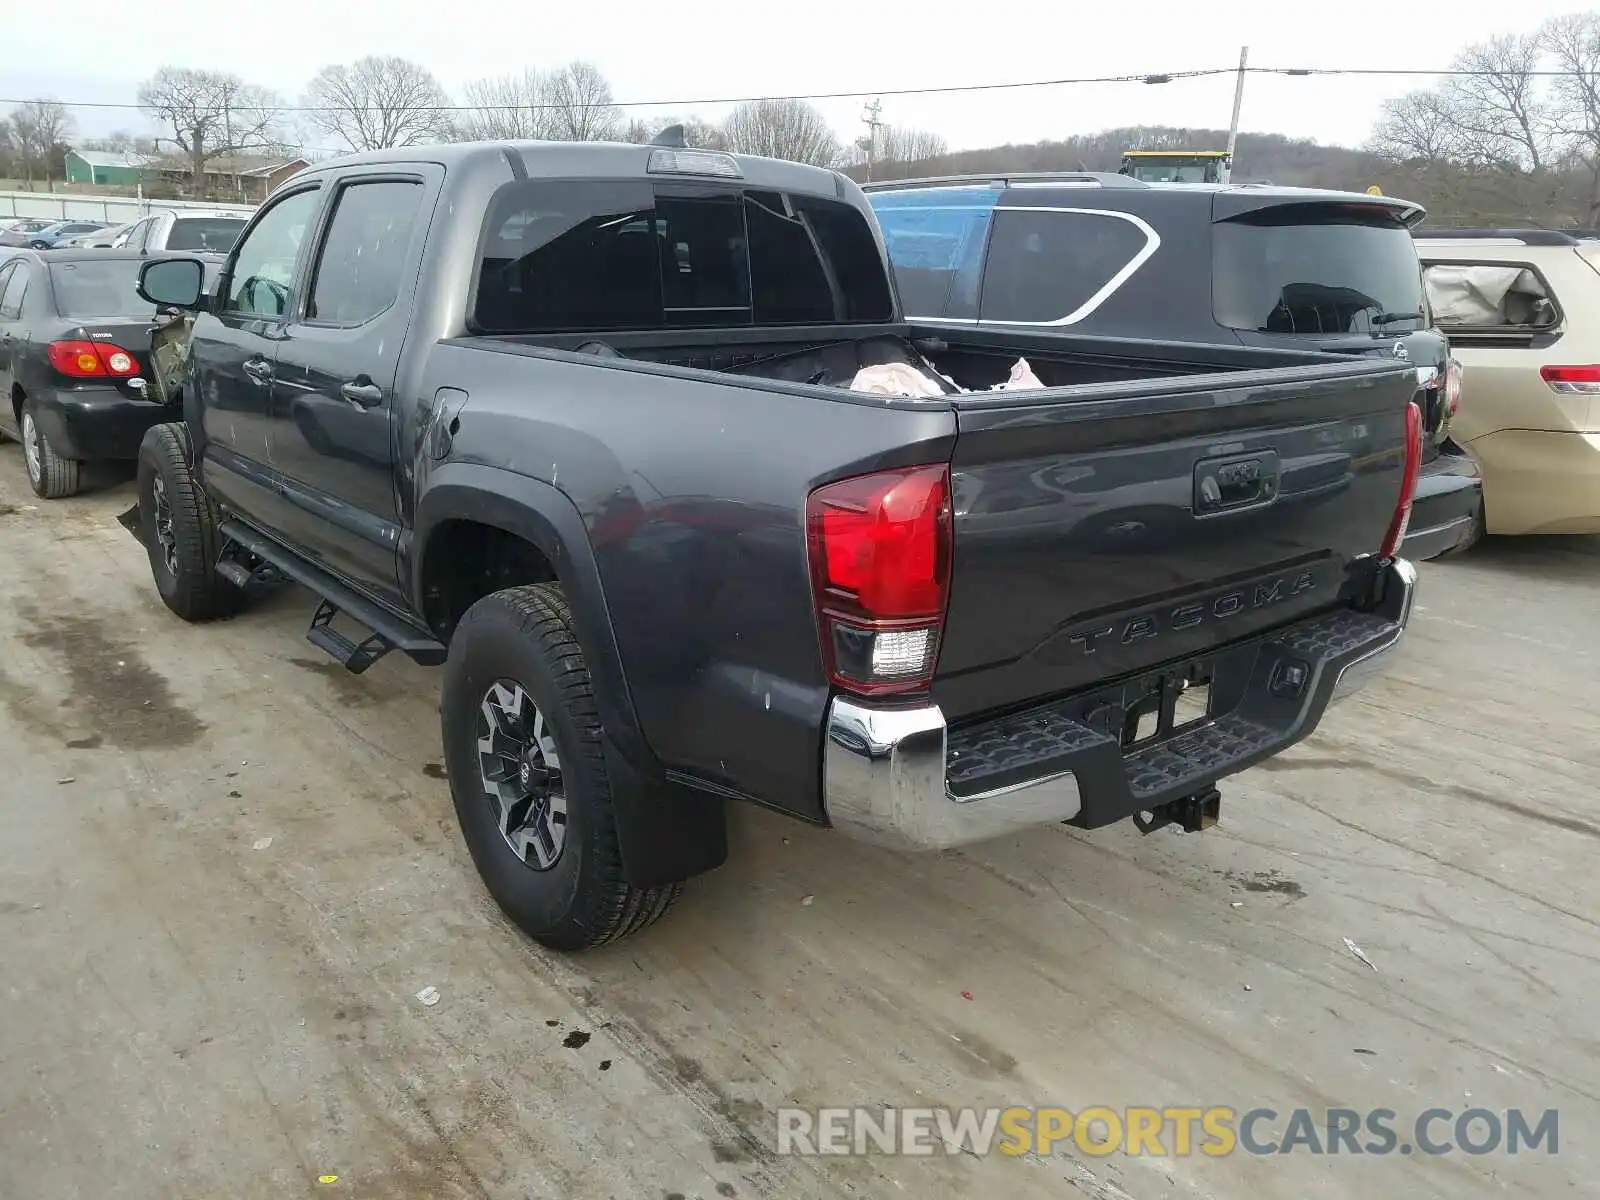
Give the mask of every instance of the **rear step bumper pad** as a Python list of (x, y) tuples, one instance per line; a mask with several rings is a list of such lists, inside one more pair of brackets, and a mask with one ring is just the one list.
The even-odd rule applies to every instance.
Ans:
[[(1091, 829), (1196, 793), (1297, 743), (1317, 726), (1329, 704), (1358, 690), (1390, 665), (1402, 642), (1414, 599), (1417, 575), (1411, 562), (1399, 558), (1386, 567), (1381, 599), (1375, 612), (1341, 610), (1304, 621), (1243, 645), (1224, 649), (1238, 680), (1228, 711), (1127, 752), (1115, 736), (1065, 713), (1082, 713), (1082, 700), (1048, 705), (951, 731), (938, 705), (884, 708), (837, 696), (830, 704), (824, 750), (823, 793), (830, 823), (848, 836), (901, 849), (940, 849), (996, 838), (1023, 828), (1068, 821)], [(1283, 686), (1287, 670), (1299, 666), (1303, 686)]]

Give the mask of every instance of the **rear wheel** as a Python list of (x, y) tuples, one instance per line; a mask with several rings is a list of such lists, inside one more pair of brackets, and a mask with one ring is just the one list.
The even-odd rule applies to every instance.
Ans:
[(444, 675), (441, 702), (443, 742), (452, 794), (463, 836), (490, 894), (518, 927), (543, 944), (559, 950), (584, 950), (635, 932), (663, 916), (681, 892), (681, 883), (639, 889), (624, 879), (609, 781), (601, 746), (601, 727), (587, 671), (561, 587), (549, 583), (508, 589), (483, 598), (470, 608), (454, 631)]
[(192, 473), (190, 443), (186, 426), (176, 423), (151, 427), (141, 443), (136, 470), (141, 538), (145, 543), (157, 589), (168, 608), (188, 622), (203, 622), (235, 613), (243, 600), (240, 590), (215, 572), (221, 542), (216, 511)]
[(58, 455), (38, 423), (35, 402), (30, 398), (23, 402), (19, 425), (28, 479), (35, 494), (44, 499), (59, 499), (69, 497), (77, 493), (80, 487), (81, 462)]

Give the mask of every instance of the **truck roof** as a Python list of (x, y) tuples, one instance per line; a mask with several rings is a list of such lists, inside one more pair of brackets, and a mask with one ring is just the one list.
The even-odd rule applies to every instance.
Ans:
[[(358, 165), (437, 163), (448, 170), (503, 159), (514, 173), (529, 177), (594, 178), (724, 179), (740, 185), (848, 198), (858, 185), (837, 171), (788, 161), (696, 148), (601, 142), (495, 141), (445, 143), (361, 152), (319, 162), (302, 172), (302, 176)], [(732, 163), (737, 175), (724, 170), (689, 169), (716, 160)]]

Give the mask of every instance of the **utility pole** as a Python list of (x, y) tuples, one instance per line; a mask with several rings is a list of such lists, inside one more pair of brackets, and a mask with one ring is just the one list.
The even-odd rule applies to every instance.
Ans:
[(866, 182), (872, 181), (878, 130), (882, 124), (880, 119), (881, 109), (881, 101), (875, 98), (867, 104), (861, 118), (868, 128), (866, 143)]
[(1223, 180), (1224, 183), (1231, 181), (1232, 165), (1239, 125), (1248, 54), (1248, 47), (1244, 45), (1241, 49), (1230, 127), (1226, 149), (1227, 158), (1224, 170), (1226, 174)]
[[(231, 85), (226, 85), (223, 94), (226, 145), (230, 166), (234, 166), (233, 188), (234, 192), (238, 193), (237, 160), (231, 125), (231, 105), (232, 89)], [(196, 181), (197, 191), (203, 190), (203, 181)]]

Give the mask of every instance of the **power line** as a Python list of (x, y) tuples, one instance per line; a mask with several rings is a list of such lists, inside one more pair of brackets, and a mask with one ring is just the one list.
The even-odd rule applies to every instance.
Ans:
[[(1237, 65), (1179, 71), (1061, 78), (1024, 81), (794, 94), (561, 103), (534, 102), (515, 104), (458, 104), (418, 106), (416, 111), (459, 112), (569, 110), (576, 108), (691, 108), (786, 100), (813, 101), (964, 94), (1097, 84), (1164, 84), (1180, 80), (1239, 74)], [(1310, 68), (1253, 66), (1245, 68), (1244, 74), (1295, 77), (1379, 77), (1458, 78), (1499, 76), (1507, 72), (1453, 68)], [(138, 102), (64, 101), (40, 97), (67, 108), (159, 111), (165, 106)], [(273, 106), (282, 113), (348, 112), (347, 106)], [(1526, 78), (1573, 78), (1580, 72), (1556, 70), (1537, 70), (1514, 73)], [(34, 102), (30, 99), (0, 98), (0, 104), (17, 105)]]

